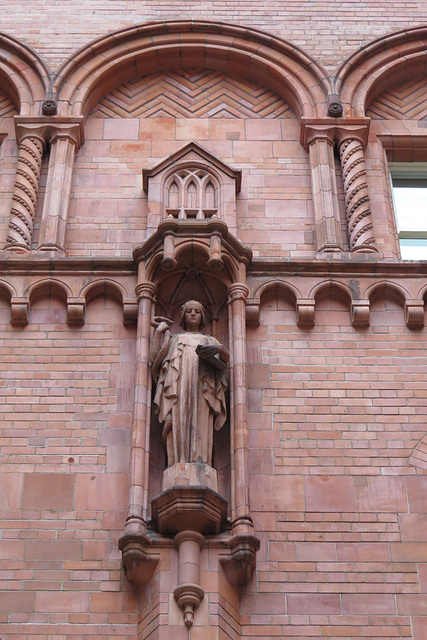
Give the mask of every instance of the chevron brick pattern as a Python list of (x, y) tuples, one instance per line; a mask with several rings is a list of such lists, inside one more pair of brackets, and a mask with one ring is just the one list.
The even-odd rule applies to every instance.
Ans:
[(8, 95), (4, 92), (0, 90), (0, 117), (4, 117), (11, 116), (18, 114), (18, 112), (13, 102)]
[(427, 77), (419, 77), (396, 87), (389, 89), (376, 98), (374, 102), (370, 105), (367, 115), (375, 119), (410, 119), (421, 120), (427, 117)]
[(247, 80), (238, 79), (222, 72), (203, 69), (186, 69), (156, 74), (125, 83), (104, 96), (92, 112), (92, 117), (105, 118), (125, 117), (226, 118), (295, 118), (292, 110), (277, 94), (267, 88), (254, 84)]

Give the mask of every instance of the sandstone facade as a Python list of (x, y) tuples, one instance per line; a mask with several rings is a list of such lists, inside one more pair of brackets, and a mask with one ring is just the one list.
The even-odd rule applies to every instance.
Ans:
[[(34, 2), (1, 3), (0, 64), (0, 445), (0, 635), (3, 640), (165, 640), (361, 638), (427, 638), (427, 467), (425, 298), (427, 294), (426, 262), (401, 260), (388, 163), (427, 163), (426, 110), (427, 7), (418, 2), (240, 2), (189, 3), (130, 1)], [(170, 519), (164, 529), (157, 523), (167, 507), (152, 499), (160, 493), (165, 457), (150, 412), (152, 387), (148, 357), (152, 315), (176, 316), (184, 298), (202, 300), (209, 313), (207, 332), (229, 347), (229, 420), (214, 441), (214, 460), (222, 502), (199, 499), (211, 527), (186, 538), (195, 544), (192, 573), (203, 591), (188, 630), (175, 594), (182, 564)]]

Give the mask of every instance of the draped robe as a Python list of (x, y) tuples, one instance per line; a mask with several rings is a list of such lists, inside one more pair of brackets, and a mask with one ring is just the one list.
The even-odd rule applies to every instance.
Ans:
[(219, 370), (198, 356), (196, 352), (197, 345), (216, 345), (220, 343), (214, 338), (200, 333), (185, 332), (171, 336), (168, 351), (161, 365), (154, 401), (155, 408), (158, 419), (163, 426), (163, 439), (166, 445), (169, 466), (179, 462), (203, 462), (212, 465), (213, 429), (218, 430), (224, 425), (226, 418), (226, 410), (225, 393), (227, 385), (224, 371)]

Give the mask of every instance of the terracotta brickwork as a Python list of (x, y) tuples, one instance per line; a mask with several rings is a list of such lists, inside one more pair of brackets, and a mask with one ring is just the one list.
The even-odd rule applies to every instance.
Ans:
[[(420, 2), (270, 2), (152, 3), (145, 0), (40, 3), (36, 1), (3, 4), (0, 45), (0, 640), (270, 640), (427, 638), (427, 351), (425, 321), (426, 263), (401, 261), (387, 161), (427, 162), (425, 56), (427, 49), (427, 10)], [(156, 316), (170, 317), (171, 331), (177, 334), (181, 302), (194, 298), (206, 306), (206, 333), (218, 339), (227, 354), (227, 420), (214, 437), (212, 471), (218, 476), (219, 498), (213, 490), (190, 507), (193, 487), (187, 476), (166, 508), (162, 485), (166, 463), (161, 430), (151, 406), (156, 379), (149, 361)]]
[(371, 104), (367, 114), (371, 117), (377, 119), (386, 119), (421, 120), (425, 118), (427, 114), (426, 101), (426, 79), (423, 77), (410, 80), (396, 87), (391, 88), (382, 94)]
[(104, 96), (91, 115), (97, 117), (147, 117), (228, 118), (266, 118), (293, 117), (291, 110), (281, 98), (269, 90), (258, 86), (242, 79), (229, 77), (225, 74), (201, 69), (185, 69), (179, 71), (153, 75), (125, 84)]

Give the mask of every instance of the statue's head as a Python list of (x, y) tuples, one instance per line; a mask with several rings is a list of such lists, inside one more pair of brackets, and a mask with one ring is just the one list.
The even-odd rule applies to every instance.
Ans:
[(180, 315), (180, 326), (185, 330), (187, 329), (186, 324), (186, 313), (191, 307), (196, 306), (200, 309), (201, 315), (201, 319), (199, 329), (200, 331), (206, 324), (206, 315), (205, 310), (203, 304), (198, 301), (194, 300), (189, 300), (182, 305)]

